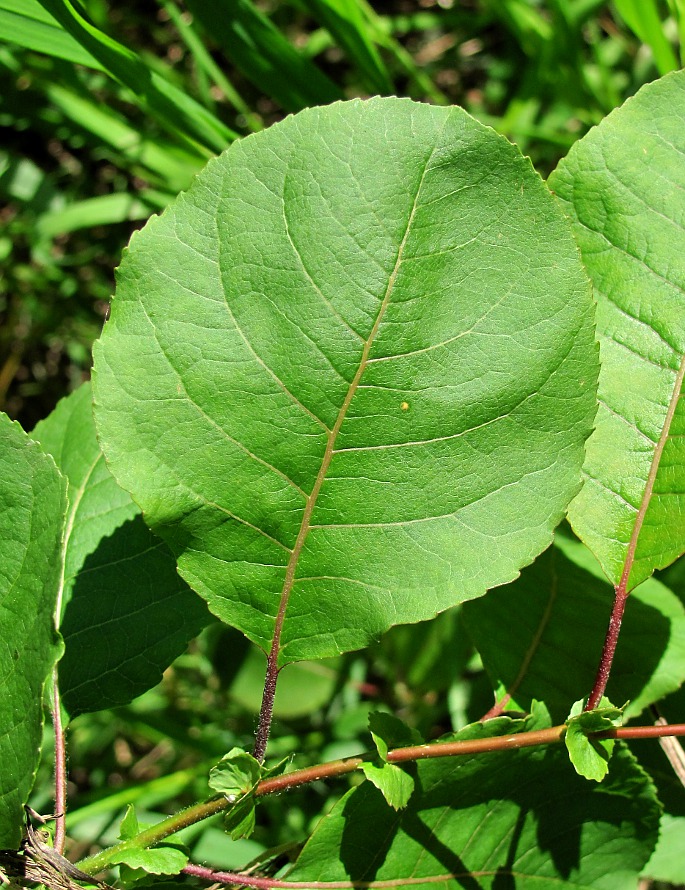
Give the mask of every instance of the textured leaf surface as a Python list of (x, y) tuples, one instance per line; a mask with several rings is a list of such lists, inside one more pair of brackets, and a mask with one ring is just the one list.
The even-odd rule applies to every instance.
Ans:
[(509, 580), (544, 547), (577, 485), (584, 441), (593, 419), (596, 363), (590, 296), (566, 222), (533, 169), (512, 145), (458, 109), (435, 108), (395, 98), (313, 108), (238, 143), (207, 167), (187, 194), (135, 236), (122, 264), (112, 314), (96, 350), (96, 421), (111, 468), (178, 556), (180, 571), (220, 618), (268, 648), (283, 619), (280, 663), (358, 648), (392, 624), (419, 620)]
[[(509, 587), (490, 592), (487, 596), (464, 607), (465, 621), (499, 698), (510, 693), (511, 704), (527, 711), (533, 699), (544, 700), (555, 722), (564, 722), (573, 702), (591, 690), (609, 616), (612, 590), (595, 560), (584, 546), (557, 535), (557, 542)], [(630, 699), (625, 718), (636, 717), (645, 708), (677, 689), (685, 679), (685, 611), (675, 594), (653, 578), (633, 593), (623, 620), (621, 636), (607, 690), (610, 699), (621, 706)], [(573, 664), (573, 671), (559, 671), (560, 663)]]
[(645, 87), (575, 145), (548, 181), (571, 217), (584, 262), (594, 284), (598, 303), (597, 324), (601, 355), (597, 428), (588, 444), (584, 487), (569, 509), (569, 518), (576, 532), (596, 554), (611, 581), (618, 586), (625, 571), (628, 590), (685, 552), (685, 403), (680, 398), (685, 367), (685, 266), (683, 262), (683, 227), (685, 223), (685, 73), (680, 72)]
[(206, 607), (177, 574), (175, 560), (165, 543), (151, 533), (139, 516), (139, 510), (128, 494), (118, 486), (106, 466), (95, 435), (89, 383), (61, 401), (48, 418), (37, 425), (32, 434), (51, 455), (69, 482), (69, 505), (64, 539), (65, 565), (61, 630), (65, 641), (65, 652), (59, 667), (60, 689), (65, 707), (73, 718), (77, 714), (125, 704), (157, 683), (166, 668), (208, 621)]
[[(437, 886), (447, 890), (485, 890), (503, 887), (554, 890), (561, 885), (606, 890), (624, 890), (636, 886), (636, 877), (656, 843), (659, 807), (652, 785), (627, 749), (617, 748), (606, 781), (598, 786), (575, 774), (562, 745), (550, 748), (498, 752), (494, 754), (418, 762), (417, 787), (406, 809), (396, 812), (389, 808), (379, 791), (368, 783), (348, 793), (319, 824), (288, 879), (294, 881), (341, 881), (360, 882), (392, 881), (394, 887)], [(482, 726), (468, 727), (454, 738), (468, 738), (511, 731), (512, 721), (501, 718)]]
[(61, 577), (61, 543), (66, 511), (66, 485), (51, 459), (15, 424), (0, 413), (0, 690), (0, 848), (14, 849), (18, 847), (24, 821), (23, 805), (29, 796), (38, 763), (43, 721), (42, 689), (60, 650), (54, 628), (54, 616)]

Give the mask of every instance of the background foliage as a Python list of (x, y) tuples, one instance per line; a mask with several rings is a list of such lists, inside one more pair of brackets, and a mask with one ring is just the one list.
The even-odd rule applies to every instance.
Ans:
[[(113, 285), (113, 270), (132, 231), (186, 187), (208, 158), (242, 135), (259, 130), (306, 106), (375, 93), (403, 95), (438, 105), (458, 104), (517, 143), (545, 176), (580, 136), (644, 83), (680, 65), (685, 14), (681, 1), (499, 0), (351, 3), (322, 0), (208, 2), (84, 3), (87, 20), (58, 0), (0, 0), (0, 193), (6, 206), (0, 211), (0, 407), (30, 429), (89, 374), (91, 342), (99, 332)], [(71, 728), (71, 807), (67, 829), (76, 842), (71, 859), (88, 852), (78, 843), (113, 843), (126, 804), (135, 803), (144, 822), (207, 794), (206, 771), (233, 745), (250, 747), (262, 689), (264, 662), (238, 632), (210, 623), (153, 690), (122, 708), (77, 716)], [(394, 628), (368, 650), (318, 662), (288, 665), (279, 682), (271, 757), (298, 752), (297, 766), (354, 753), (368, 746), (368, 711), (392, 710), (429, 738), (454, 729), (485, 714), (492, 702), (490, 681), (465, 629), (482, 626), (486, 616), (472, 617), (490, 601), (483, 600), (424, 625)], [(298, 806), (279, 796), (264, 800), (255, 836), (228, 844), (220, 824), (201, 824), (184, 833), (194, 859), (220, 867), (241, 866), (267, 848), (282, 845), (281, 864), (346, 788), (313, 786), (298, 794)], [(656, 747), (644, 755), (667, 803), (672, 846), (683, 836), (685, 805), (669, 766)], [(587, 616), (595, 606), (598, 581), (569, 546), (563, 555), (587, 598)], [(670, 591), (659, 591), (675, 623), (683, 620), (677, 598), (684, 594), (682, 567), (666, 571)], [(32, 805), (50, 809), (50, 738)], [(649, 876), (682, 881), (682, 867), (663, 848)], [(483, 661), (491, 679), (507, 687), (512, 666), (498, 663), (483, 641)], [(684, 694), (676, 692), (660, 706), (667, 716), (682, 717)], [(538, 591), (545, 562), (530, 569), (521, 581)], [(625, 643), (626, 673), (633, 671), (628, 625)], [(514, 704), (529, 707), (524, 685)], [(649, 701), (673, 691), (666, 684)], [(643, 648), (636, 617), (635, 646)]]

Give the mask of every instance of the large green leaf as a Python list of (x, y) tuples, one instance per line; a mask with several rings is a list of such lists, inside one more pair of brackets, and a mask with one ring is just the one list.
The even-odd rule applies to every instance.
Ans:
[[(406, 809), (397, 811), (388, 806), (379, 791), (367, 782), (347, 794), (319, 824), (287, 879), (295, 882), (344, 881), (355, 887), (388, 880), (393, 887), (438, 886), (446, 890), (494, 890), (498, 888), (552, 890), (562, 886), (599, 890), (628, 890), (636, 887), (638, 875), (656, 843), (660, 808), (652, 784), (626, 748), (618, 749), (611, 762), (608, 777), (600, 786), (576, 775), (562, 746), (545, 749), (530, 749), (418, 762), (416, 788)], [(468, 727), (452, 738), (467, 739), (516, 731), (521, 722), (501, 718)]]
[[(555, 722), (565, 721), (574, 701), (586, 695), (592, 687), (608, 619), (612, 590), (595, 561), (584, 546), (558, 536), (556, 546), (548, 550), (510, 586), (495, 591), (464, 607), (465, 621), (499, 698), (511, 694), (511, 706), (528, 710), (533, 699), (544, 700)], [(634, 593), (634, 600), (626, 613), (606, 695), (619, 707), (630, 700), (625, 717), (636, 717), (643, 709), (679, 688), (685, 678), (685, 610), (675, 594), (652, 578)], [(573, 670), (559, 670), (560, 663), (573, 664)]]
[(54, 617), (62, 571), (61, 543), (66, 513), (66, 484), (51, 459), (18, 426), (0, 413), (0, 690), (0, 848), (17, 849), (24, 821), (23, 806), (30, 793), (38, 764), (43, 722), (42, 690), (59, 652)]
[(187, 194), (135, 236), (121, 266), (112, 313), (95, 351), (95, 409), (101, 442), (113, 472), (178, 556), (180, 573), (207, 599), (212, 611), (265, 648), (281, 641), (280, 663), (358, 648), (392, 624), (417, 621), (511, 579), (544, 548), (578, 484), (584, 441), (592, 424), (597, 364), (590, 294), (565, 220), (528, 161), (507, 141), (462, 112), (390, 98), (311, 109), (238, 143), (207, 167)]
[(685, 73), (679, 72), (647, 86), (577, 143), (549, 180), (570, 216), (586, 267), (594, 283), (598, 305), (597, 325), (601, 348), (598, 426), (588, 442), (584, 487), (569, 509), (569, 518), (575, 530), (596, 555), (613, 584), (624, 583), (629, 591), (656, 569), (668, 565), (685, 550), (685, 403), (680, 398), (685, 367), (685, 270), (682, 245), (685, 214)]
[(158, 683), (163, 672), (207, 622), (207, 608), (177, 574), (175, 560), (165, 543), (152, 535), (139, 517), (139, 509), (117, 484), (107, 468), (96, 438), (92, 413), (90, 384), (85, 384), (61, 402), (46, 420), (39, 422), (32, 435), (53, 458), (69, 483), (69, 504), (64, 541), (64, 574), (61, 630), (66, 648), (58, 670), (63, 703), (71, 716), (124, 704)]

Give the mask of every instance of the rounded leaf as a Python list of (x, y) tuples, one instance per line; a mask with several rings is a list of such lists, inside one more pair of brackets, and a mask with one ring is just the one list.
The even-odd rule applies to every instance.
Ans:
[(95, 408), (101, 443), (113, 472), (178, 556), (179, 570), (219, 617), (265, 648), (280, 644), (280, 662), (331, 655), (362, 646), (392, 624), (417, 621), (511, 579), (544, 548), (578, 485), (584, 442), (592, 425), (597, 364), (589, 287), (566, 221), (541, 180), (513, 145), (457, 108), (438, 108), (397, 99), (371, 99), (311, 109), (235, 144), (206, 168), (189, 191), (134, 237), (122, 264), (110, 320), (95, 351)]

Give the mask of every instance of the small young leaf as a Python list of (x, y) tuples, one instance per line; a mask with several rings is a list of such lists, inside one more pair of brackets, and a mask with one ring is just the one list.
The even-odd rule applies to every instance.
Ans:
[(408, 803), (414, 789), (414, 778), (406, 771), (396, 764), (386, 763), (379, 765), (372, 763), (363, 763), (361, 769), (368, 780), (374, 784), (382, 793), (387, 803), (396, 810), (404, 808)]
[(209, 785), (213, 790), (223, 794), (228, 798), (237, 797), (248, 794), (261, 778), (261, 765), (252, 755), (237, 747), (227, 753), (216, 766), (211, 769), (209, 777)]
[(130, 804), (128, 805), (120, 826), (119, 837), (122, 840), (126, 840), (134, 837), (141, 831), (134, 806)]
[(134, 848), (121, 852), (111, 860), (112, 864), (124, 864), (133, 869), (139, 869), (151, 874), (178, 874), (188, 862), (188, 855), (182, 847), (168, 842), (164, 842), (152, 848)]
[(583, 711), (584, 699), (574, 704), (568, 719), (565, 740), (571, 762), (578, 773), (586, 778), (601, 782), (608, 772), (608, 764), (614, 749), (615, 739), (599, 739), (590, 737), (590, 733), (600, 732), (621, 725), (623, 714), (623, 708), (615, 708), (604, 697), (599, 707), (590, 711)]
[(254, 795), (248, 793), (238, 800), (234, 805), (226, 814), (224, 818), (224, 828), (230, 834), (232, 839), (236, 840), (249, 837), (253, 832), (255, 828), (255, 800)]
[(372, 712), (369, 716), (369, 728), (375, 745), (381, 760), (386, 761), (388, 749), (398, 747), (420, 744), (424, 741), (418, 732), (393, 715), (383, 712)]

